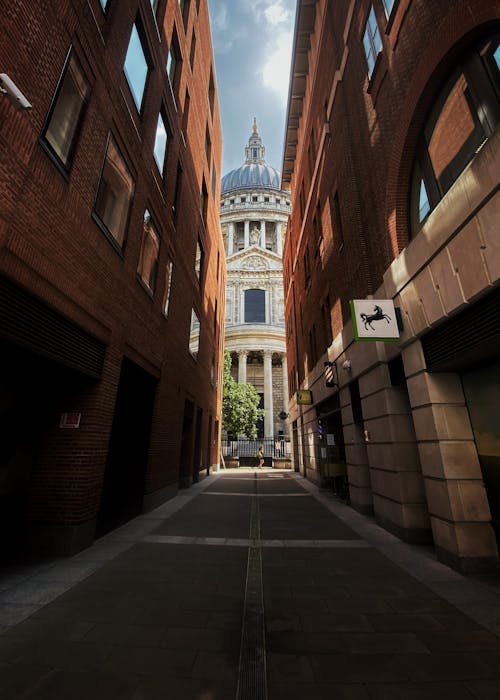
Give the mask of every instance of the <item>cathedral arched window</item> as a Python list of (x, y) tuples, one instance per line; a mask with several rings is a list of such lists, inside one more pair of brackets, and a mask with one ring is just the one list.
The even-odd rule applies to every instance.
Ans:
[(244, 291), (245, 313), (245, 323), (265, 323), (265, 290), (259, 289), (248, 289)]

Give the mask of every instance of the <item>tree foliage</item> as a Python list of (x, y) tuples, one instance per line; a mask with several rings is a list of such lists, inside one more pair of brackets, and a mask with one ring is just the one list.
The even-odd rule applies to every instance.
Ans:
[(226, 350), (224, 356), (224, 373), (222, 414), (224, 427), (227, 432), (234, 435), (244, 435), (249, 439), (255, 439), (257, 435), (257, 421), (263, 417), (265, 411), (258, 409), (260, 398), (254, 387), (247, 383), (238, 383), (231, 377), (231, 354)]

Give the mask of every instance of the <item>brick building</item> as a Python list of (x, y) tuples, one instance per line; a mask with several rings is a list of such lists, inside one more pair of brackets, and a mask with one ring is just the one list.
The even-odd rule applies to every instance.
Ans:
[[(295, 466), (312, 479), (328, 482), (347, 472), (352, 506), (409, 542), (433, 542), (438, 558), (464, 571), (497, 565), (500, 524), (500, 361), (500, 250), (498, 241), (500, 161), (499, 5), (483, 0), (346, 0), (339, 2), (298, 0), (283, 162), (282, 186), (291, 186), (293, 210), (283, 252), (292, 438)], [(380, 341), (389, 322), (377, 300), (395, 304), (390, 325), (400, 315), (398, 338)], [(365, 317), (350, 309), (350, 300), (365, 300)]]
[[(221, 150), (221, 133), (207, 0), (60, 1), (44, 3), (28, 0), (3, 7), (0, 68), (33, 105), (29, 110), (14, 107), (7, 93), (0, 96), (0, 403), (2, 436), (0, 451), (0, 509), (6, 545), (30, 541), (39, 547), (70, 553), (87, 545), (98, 535), (163, 502), (219, 460), (225, 264), (218, 217)], [(189, 341), (194, 328), (199, 330), (196, 347)]]

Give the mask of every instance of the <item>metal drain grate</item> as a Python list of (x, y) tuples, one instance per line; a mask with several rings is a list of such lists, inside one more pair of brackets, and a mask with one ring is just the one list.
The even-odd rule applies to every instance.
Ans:
[(259, 545), (260, 535), (260, 520), (257, 477), (255, 473), (254, 492), (252, 503), (250, 525), (250, 538), (253, 544), (249, 547), (241, 642), (236, 700), (267, 700), (267, 685), (265, 639), (261, 549)]

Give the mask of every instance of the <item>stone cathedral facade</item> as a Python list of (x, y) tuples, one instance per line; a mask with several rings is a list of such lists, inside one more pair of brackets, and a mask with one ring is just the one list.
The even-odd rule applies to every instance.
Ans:
[(220, 218), (227, 262), (225, 347), (232, 355), (232, 370), (237, 381), (251, 383), (260, 395), (265, 414), (263, 424), (258, 425), (258, 438), (276, 438), (289, 435), (287, 419), (279, 416), (288, 409), (288, 381), (285, 336), (282, 255), (285, 232), (290, 209), (290, 193), (280, 189), (280, 172), (265, 163), (265, 150), (254, 119), (252, 131), (245, 150), (245, 163), (222, 178)]

